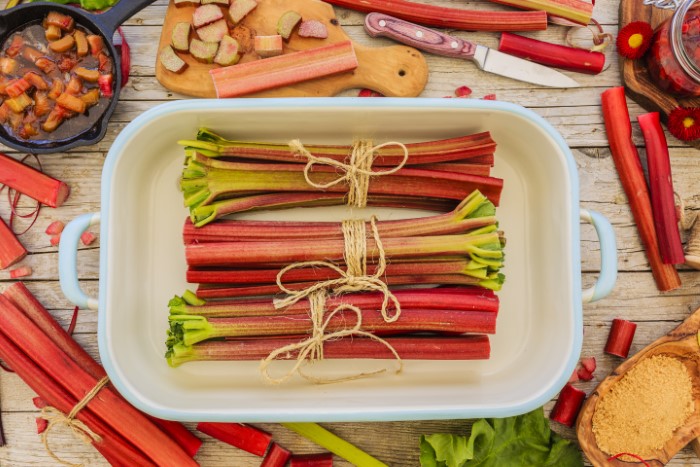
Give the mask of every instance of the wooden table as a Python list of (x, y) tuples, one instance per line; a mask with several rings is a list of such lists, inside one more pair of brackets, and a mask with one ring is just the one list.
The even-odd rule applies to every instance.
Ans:
[[(609, 68), (597, 76), (570, 74), (583, 85), (580, 89), (564, 90), (542, 88), (480, 72), (471, 63), (428, 55), (430, 79), (423, 97), (451, 96), (458, 86), (467, 85), (473, 89), (475, 98), (494, 92), (500, 100), (510, 101), (532, 109), (553, 124), (572, 148), (580, 173), (582, 207), (599, 211), (612, 221), (617, 235), (620, 271), (617, 286), (609, 297), (597, 303), (584, 306), (585, 335), (582, 355), (594, 355), (599, 362), (594, 381), (576, 385), (588, 392), (621, 361), (602, 352), (612, 318), (623, 317), (639, 324), (631, 353), (635, 352), (673, 328), (700, 305), (700, 272), (681, 268), (682, 289), (666, 294), (657, 292), (609, 151), (600, 109), (600, 94), (607, 88), (621, 84), (616, 53), (609, 53)], [(68, 221), (80, 214), (100, 210), (100, 176), (104, 157), (115, 137), (126, 124), (142, 112), (162, 102), (184, 98), (163, 88), (154, 77), (156, 47), (168, 0), (159, 0), (126, 22), (124, 29), (132, 50), (132, 77), (124, 90), (104, 140), (93, 146), (41, 157), (45, 171), (69, 183), (73, 190), (67, 204), (58, 209), (44, 209), (35, 228), (21, 239), (32, 254), (23, 262), (35, 270), (26, 284), (64, 325), (68, 324), (73, 307), (61, 293), (57, 277), (57, 249), (51, 246), (43, 229), (54, 220)], [(469, 422), (464, 420), (388, 423), (348, 423), (326, 424), (328, 428), (392, 466), (417, 466), (420, 434), (439, 432), (468, 433)], [(35, 396), (17, 376), (0, 372), (0, 401), (7, 445), (0, 449), (0, 466), (53, 465), (36, 434), (34, 418), (38, 415), (30, 400)], [(691, 210), (700, 211), (700, 153), (668, 135), (675, 186)], [(201, 435), (206, 441), (196, 459), (204, 466), (257, 466), (259, 459)], [(584, 287), (591, 285), (596, 278), (599, 265), (599, 247), (592, 227), (582, 226), (582, 263)], [(63, 456), (92, 465), (106, 465), (97, 452), (64, 434), (52, 443)], [(88, 294), (96, 296), (98, 273), (99, 241), (79, 253), (81, 282)], [(82, 310), (74, 337), (96, 356), (96, 313)], [(363, 15), (337, 8), (338, 17), (351, 38), (365, 44), (381, 44), (389, 41), (370, 40), (362, 29)], [(318, 451), (314, 446), (276, 424), (263, 424), (282, 444), (298, 453)], [(598, 0), (593, 14), (608, 32), (617, 32), (617, 1)], [(558, 26), (532, 36), (563, 44), (566, 28)], [(458, 33), (493, 48), (497, 45), (498, 33)], [(669, 465), (700, 465), (692, 451), (686, 447)], [(463, 0), (438, 0), (429, 3), (458, 7), (467, 5)], [(0, 215), (7, 220), (9, 209), (4, 195), (0, 200)], [(553, 423), (555, 430), (570, 438), (576, 438), (573, 431)], [(644, 110), (630, 100), (630, 112), (633, 118)], [(633, 124), (636, 145), (644, 145), (638, 127)], [(478, 4), (474, 8), (500, 8), (490, 4)], [(546, 405), (547, 412), (553, 407), (551, 402)]]

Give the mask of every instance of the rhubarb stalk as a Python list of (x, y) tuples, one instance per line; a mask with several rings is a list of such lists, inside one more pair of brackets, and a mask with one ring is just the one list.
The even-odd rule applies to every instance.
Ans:
[(591, 74), (597, 74), (601, 72), (605, 63), (605, 56), (602, 52), (588, 51), (583, 49), (545, 42), (535, 39), (505, 32), (501, 36), (498, 48), (499, 51), (545, 65), (576, 72)]
[(15, 160), (4, 154), (0, 154), (0, 184), (4, 184), (17, 191), (28, 196), (41, 203), (55, 208), (61, 206), (69, 196), (70, 190), (68, 185), (60, 181), (50, 177), (20, 162)]
[(591, 21), (594, 4), (579, 0), (491, 0), (493, 2), (527, 10), (532, 10), (543, 11), (550, 15), (568, 20), (583, 26), (587, 26)]
[(555, 421), (563, 424), (569, 427), (573, 426), (586, 396), (585, 392), (573, 387), (571, 384), (567, 384), (560, 393), (557, 401), (550, 415), (550, 418)]
[(649, 179), (649, 188), (655, 229), (658, 239), (661, 258), (665, 264), (683, 264), (685, 260), (677, 219), (670, 160), (666, 139), (660, 121), (658, 111), (637, 116), (637, 118), (645, 141)]
[(307, 454), (297, 455), (293, 455), (290, 459), (290, 467), (333, 467), (333, 455), (329, 452), (324, 453)]
[(604, 350), (606, 353), (623, 358), (627, 358), (633, 340), (637, 325), (634, 323), (626, 320), (615, 318), (612, 323)]
[(237, 423), (227, 423), (201, 422), (197, 424), (197, 430), (223, 442), (260, 457), (265, 455), (272, 441), (272, 436), (268, 433), (253, 426)]
[(291, 452), (284, 448), (278, 444), (273, 442), (269, 450), (263, 460), (260, 467), (284, 467), (288, 461), (291, 456)]
[(619, 177), (628, 199), (632, 213), (640, 235), (657, 287), (662, 291), (669, 291), (680, 287), (681, 283), (679, 275), (673, 266), (663, 263), (659, 249), (657, 236), (654, 226), (651, 203), (643, 171), (637, 150), (631, 139), (631, 125), (623, 87), (616, 87), (606, 90), (602, 95), (602, 109), (611, 152)]
[(0, 217), (0, 269), (5, 269), (15, 264), (23, 259), (27, 255), (27, 251), (4, 221)]

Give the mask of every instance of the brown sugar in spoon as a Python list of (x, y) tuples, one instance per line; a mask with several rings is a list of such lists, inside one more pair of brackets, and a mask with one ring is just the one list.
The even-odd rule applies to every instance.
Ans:
[[(698, 309), (674, 330), (654, 342), (623, 363), (601, 382), (586, 401), (579, 415), (576, 426), (578, 439), (583, 452), (594, 466), (629, 467), (635, 465), (644, 465), (639, 461), (626, 461), (618, 459), (607, 460), (613, 455), (602, 451), (598, 446), (592, 425), (593, 417), (598, 403), (618, 381), (643, 360), (658, 355), (675, 358), (683, 364), (687, 370), (692, 382), (693, 411), (683, 425), (675, 430), (672, 437), (664, 443), (662, 448), (654, 450), (653, 455), (645, 460), (650, 466), (663, 466), (682, 448), (700, 436), (700, 347), (698, 343), (697, 333), (700, 328), (700, 309)], [(665, 381), (659, 381), (659, 385), (664, 385)], [(643, 406), (638, 410), (644, 410)]]

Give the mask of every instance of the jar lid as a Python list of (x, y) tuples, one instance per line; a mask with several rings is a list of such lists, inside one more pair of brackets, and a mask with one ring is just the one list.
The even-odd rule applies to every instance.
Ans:
[(672, 49), (677, 52), (676, 57), (679, 64), (684, 71), (698, 82), (700, 82), (700, 63), (695, 59), (696, 50), (700, 48), (700, 9), (692, 9), (695, 4), (695, 0), (685, 0), (679, 6), (672, 17), (669, 32)]

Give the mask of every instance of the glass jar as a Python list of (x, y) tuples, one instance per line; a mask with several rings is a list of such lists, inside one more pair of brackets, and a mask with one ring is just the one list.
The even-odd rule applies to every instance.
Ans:
[(686, 0), (678, 6), (671, 18), (660, 25), (655, 32), (650, 50), (647, 55), (647, 63), (651, 77), (660, 88), (669, 93), (678, 96), (700, 96), (700, 3), (696, 4), (695, 0)]

